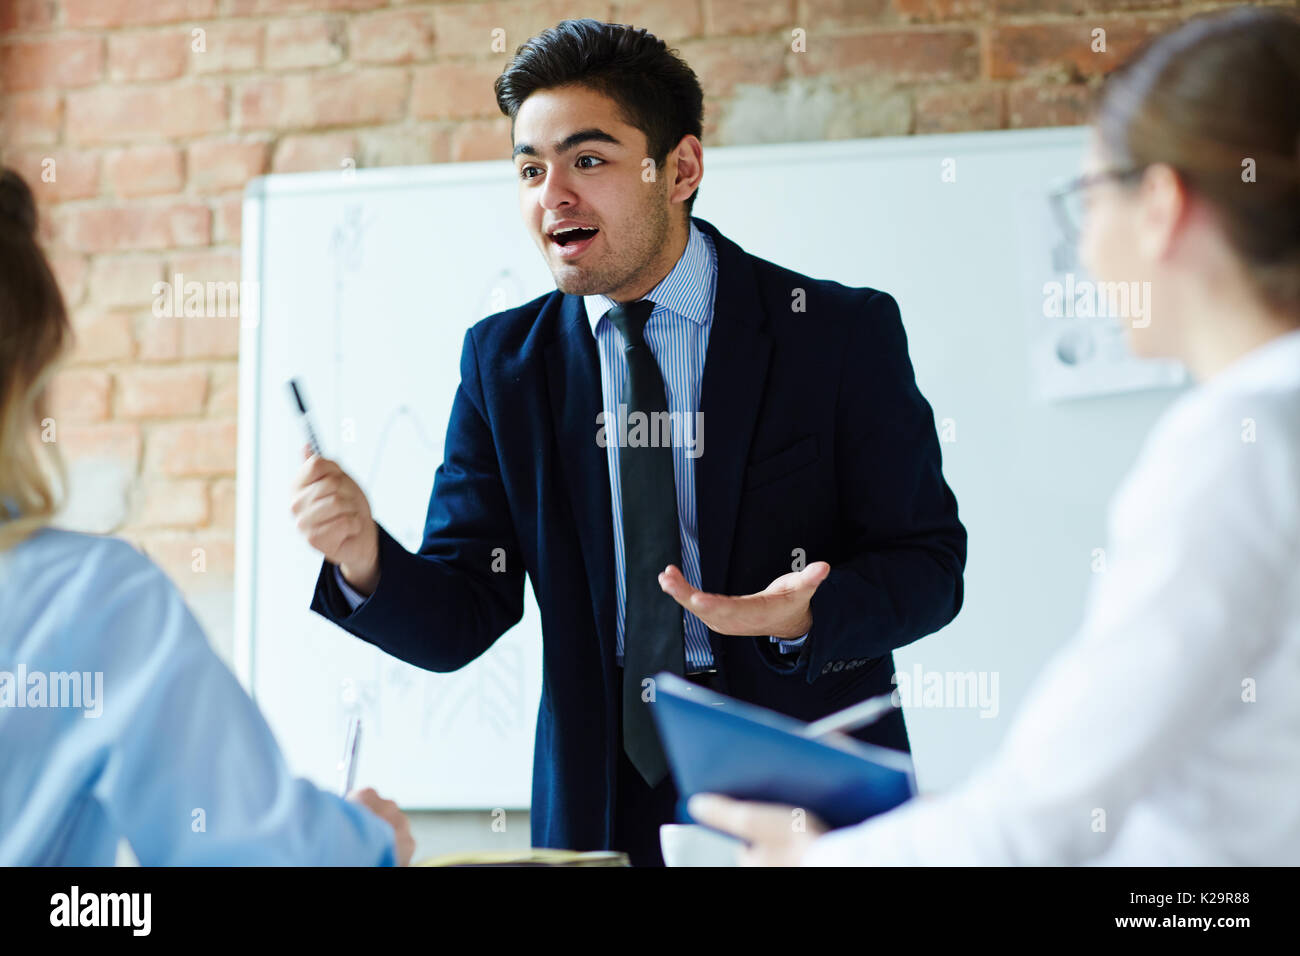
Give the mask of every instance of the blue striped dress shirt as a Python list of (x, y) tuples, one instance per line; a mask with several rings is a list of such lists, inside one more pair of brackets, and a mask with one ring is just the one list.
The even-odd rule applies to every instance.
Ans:
[[(644, 297), (655, 304), (643, 333), (663, 376), (670, 419), (674, 427), (672, 448), (680, 533), (683, 575), (695, 587), (701, 587), (694, 464), (706, 441), (705, 429), (694, 430), (700, 403), (701, 384), (713, 314), (717, 282), (717, 260), (712, 241), (691, 222), (687, 247), (669, 274)], [(610, 479), (616, 568), (617, 660), (622, 665), (624, 643), (626, 591), (619, 443), (615, 439), (619, 405), (627, 403), (628, 371), (622, 335), (605, 316), (617, 301), (599, 294), (584, 297), (586, 312), (598, 345), (607, 436), (606, 451)], [(684, 612), (687, 671), (714, 666), (705, 624), (692, 613)], [(793, 641), (778, 641), (781, 651), (796, 651), (807, 636)], [(684, 434), (676, 430), (679, 423), (687, 426)]]

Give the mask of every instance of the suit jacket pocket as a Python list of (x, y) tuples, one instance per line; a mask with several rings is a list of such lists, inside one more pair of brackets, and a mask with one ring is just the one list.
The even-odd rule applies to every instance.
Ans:
[(888, 655), (869, 659), (859, 668), (849, 675), (841, 675), (845, 678), (836, 686), (827, 693), (825, 700), (829, 703), (837, 703), (849, 696), (851, 691), (860, 690), (861, 686), (868, 682), (867, 678), (878, 668), (881, 662), (887, 659)]
[(746, 470), (744, 489), (749, 490), (773, 482), (814, 462), (818, 459), (817, 439), (815, 435), (808, 435), (785, 449), (758, 462), (749, 464)]

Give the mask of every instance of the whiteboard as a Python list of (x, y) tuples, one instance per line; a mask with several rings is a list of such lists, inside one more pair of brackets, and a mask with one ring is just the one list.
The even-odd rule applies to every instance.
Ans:
[[(502, 162), (268, 176), (250, 183), (243, 206), (243, 277), (257, 283), (253, 306), (244, 310), (241, 345), (235, 660), (239, 675), (265, 713), (294, 771), (333, 787), (348, 714), (360, 712), (365, 723), (358, 778), (410, 808), (522, 808), (529, 804), (534, 728), (541, 687), (541, 634), (530, 586), (524, 619), (481, 658), (454, 675), (429, 674), (388, 657), (307, 610), (320, 562), (294, 528), (288, 497), (303, 440), (284, 388), (290, 376), (302, 380), (326, 454), (341, 461), (367, 492), (377, 519), (411, 550), (417, 547), (454, 393), (464, 332), (475, 321), (555, 288), (519, 217), (513, 166)], [(1031, 678), (1078, 621), (1109, 494), (1135, 455), (1142, 436), (1174, 393), (1169, 387), (1066, 402), (1043, 401), (1030, 384), (1042, 281), (1051, 277), (1055, 238), (1043, 195), (1080, 168), (1085, 131), (1073, 128), (706, 149), (705, 174), (695, 212), (750, 252), (810, 276), (887, 290), (900, 304), (919, 385), (934, 408), (947, 477), (970, 535), (965, 608), (952, 626), (895, 654), (899, 671), (974, 671), (995, 678), (999, 696), (996, 717), (953, 706), (906, 708), (921, 788), (947, 786), (996, 746)], [(429, 639), (437, 640), (437, 608), (429, 608)]]

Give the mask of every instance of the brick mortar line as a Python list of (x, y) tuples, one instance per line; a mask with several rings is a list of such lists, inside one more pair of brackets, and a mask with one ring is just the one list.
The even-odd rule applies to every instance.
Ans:
[[(0, 32), (0, 45), (12, 40), (41, 39), (65, 36), (94, 35), (105, 37), (116, 35), (128, 36), (234, 25), (258, 25), (264, 27), (276, 23), (317, 20), (340, 20), (349, 26), (355, 21), (402, 13), (427, 13), (436, 20), (436, 10), (447, 8), (445, 3), (349, 11), (319, 11), (305, 10), (247, 15), (222, 15), (212, 18), (106, 26), (67, 26), (58, 22), (47, 28), (10, 28)], [(1150, 13), (1191, 12), (1221, 10), (1237, 6), (1269, 6), (1294, 7), (1282, 0), (1260, 4), (1215, 3), (1193, 0), (1189, 4), (1177, 6), (1146, 6), (1124, 9), (1085, 11), (1079, 14), (1053, 13), (1025, 13), (999, 14), (987, 7), (978, 15), (926, 21), (901, 19), (883, 22), (882, 26), (939, 26), (989, 22), (1048, 21), (1069, 21), (1095, 15), (1108, 16), (1136, 16)], [(666, 41), (669, 45), (703, 39), (716, 39), (748, 36), (753, 34), (703, 32)], [(878, 18), (850, 14), (836, 22), (841, 24), (859, 21), (881, 23)], [(800, 4), (791, 27), (797, 27), (811, 21)], [(466, 3), (455, 5), (472, 9), (478, 4)]]

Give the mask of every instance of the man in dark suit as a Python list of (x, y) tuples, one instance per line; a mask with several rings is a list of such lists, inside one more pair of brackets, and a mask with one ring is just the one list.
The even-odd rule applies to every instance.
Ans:
[[(691, 69), (645, 31), (587, 20), (564, 22), (524, 44), (496, 84), (498, 103), (511, 119), (522, 217), (553, 273), (558, 290), (478, 323), (465, 334), (461, 372), (419, 554), (410, 554), (374, 522), (362, 490), (334, 462), (311, 456), (304, 466), (292, 508), (308, 541), (326, 557), (311, 607), (347, 630), (405, 661), (436, 671), (460, 669), (521, 618), (526, 572), (543, 616), (544, 674), (534, 765), (532, 832), (534, 845), (628, 851), (634, 863), (660, 863), (658, 827), (674, 818), (676, 795), (652, 722), (653, 674), (663, 670), (808, 721), (892, 688), (892, 650), (947, 625), (961, 607), (966, 539), (942, 471), (931, 409), (916, 388), (898, 308), (890, 295), (803, 276), (749, 255), (689, 210), (702, 177), (702, 92)], [(855, 734), (863, 740), (908, 750), (902, 715), (897, 713)]]

